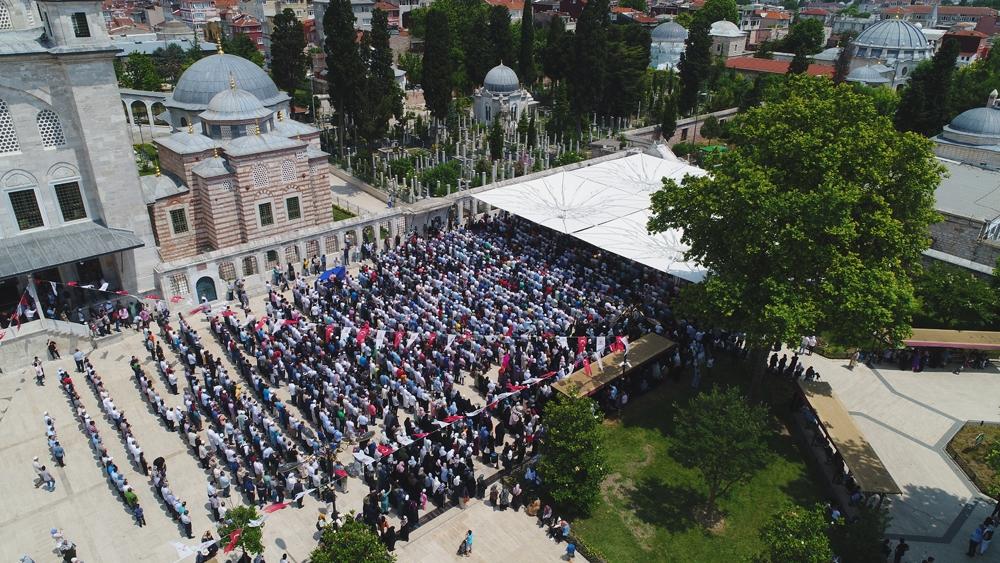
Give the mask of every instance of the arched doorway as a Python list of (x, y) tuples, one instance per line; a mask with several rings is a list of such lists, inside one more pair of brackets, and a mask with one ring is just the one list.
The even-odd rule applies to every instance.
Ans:
[(207, 298), (208, 302), (217, 301), (217, 296), (215, 282), (211, 277), (206, 276), (199, 279), (196, 283), (196, 291), (199, 302), (201, 302), (202, 298)]
[(160, 102), (155, 102), (152, 106), (152, 111), (154, 124), (158, 126), (169, 126), (169, 124), (165, 118), (169, 116), (166, 108), (164, 104)]
[(146, 106), (142, 101), (136, 100), (131, 105), (134, 124), (139, 125), (149, 125), (149, 120), (148, 112)]

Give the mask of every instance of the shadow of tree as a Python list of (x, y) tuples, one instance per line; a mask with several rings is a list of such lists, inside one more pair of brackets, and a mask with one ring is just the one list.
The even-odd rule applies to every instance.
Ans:
[(667, 483), (656, 477), (651, 476), (643, 478), (627, 491), (627, 508), (635, 513), (636, 517), (649, 524), (674, 532), (685, 531), (697, 525), (692, 511), (695, 507), (705, 502), (705, 496), (699, 491), (687, 486)]

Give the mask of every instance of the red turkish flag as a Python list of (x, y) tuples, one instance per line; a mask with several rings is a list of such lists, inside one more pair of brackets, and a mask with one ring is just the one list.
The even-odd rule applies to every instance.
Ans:
[(263, 513), (272, 513), (285, 508), (290, 505), (288, 503), (281, 502), (277, 503), (274, 503), (263, 508)]
[(196, 308), (189, 311), (189, 314), (196, 314), (203, 311), (203, 307), (201, 306), (196, 307)]
[(229, 538), (230, 539), (229, 544), (225, 546), (224, 551), (226, 554), (234, 550), (240, 537), (242, 534), (242, 528), (234, 530), (230, 533)]
[(589, 376), (592, 376), (592, 372), (590, 363), (589, 359), (585, 356), (583, 360), (583, 369), (585, 374)]
[(506, 334), (507, 337), (512, 337), (514, 333), (514, 327), (512, 323), (510, 326), (509, 324)]
[(402, 341), (403, 335), (403, 331), (398, 329), (395, 333), (394, 340), (394, 347), (398, 349), (400, 346)]
[(67, 286), (74, 287), (78, 286), (78, 282), (75, 281), (71, 281), (66, 283)]
[(171, 303), (177, 303), (183, 300), (183, 297), (179, 295), (175, 295), (170, 298)]
[(587, 343), (587, 337), (583, 336), (577, 338), (578, 353), (582, 353), (585, 351)]
[(329, 342), (332, 335), (334, 331), (334, 327), (331, 323), (331, 325), (327, 325), (325, 329), (325, 342)]
[(359, 330), (357, 337), (357, 342), (359, 346), (363, 344), (367, 337), (370, 331), (370, 326), (368, 322), (365, 322), (364, 326)]

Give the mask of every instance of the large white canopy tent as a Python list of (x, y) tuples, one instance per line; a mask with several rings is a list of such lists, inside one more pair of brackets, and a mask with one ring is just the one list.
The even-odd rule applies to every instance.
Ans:
[(685, 175), (703, 176), (705, 171), (669, 155), (663, 158), (640, 153), (552, 174), (541, 178), (503, 186), (476, 194), (476, 199), (538, 224), (575, 237), (597, 247), (692, 282), (700, 282), (707, 272), (701, 266), (683, 258), (688, 246), (681, 243), (683, 233), (679, 228), (656, 234), (649, 234), (645, 228), (650, 215), (650, 195), (661, 187), (663, 178), (670, 178), (680, 182)]

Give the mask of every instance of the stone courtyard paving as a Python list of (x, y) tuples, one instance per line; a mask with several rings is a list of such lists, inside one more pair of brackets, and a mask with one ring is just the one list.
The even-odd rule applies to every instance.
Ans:
[[(73, 372), (72, 350), (62, 350), (63, 360), (45, 362), (46, 385), (36, 386), (28, 357), (22, 365), (2, 366), (0, 377), (0, 497), (5, 505), (0, 521), (0, 561), (16, 561), (22, 554), (29, 554), (39, 563), (58, 560), (48, 531), (55, 526), (77, 545), (78, 555), (84, 562), (172, 562), (178, 559), (171, 542), (184, 541), (182, 531), (155, 496), (148, 478), (129, 462), (123, 441), (102, 413), (94, 393), (81, 374), (72, 374), (82, 403), (96, 422), (104, 444), (134, 489), (145, 512), (147, 526), (138, 528), (107, 479), (57, 380), (57, 368)], [(141, 334), (129, 330), (116, 340), (89, 353), (90, 358), (116, 405), (126, 416), (148, 461), (164, 456), (172, 490), (190, 508), (196, 539), (208, 529), (217, 536), (206, 494), (207, 472), (202, 470), (178, 433), (169, 432), (142, 400), (127, 363), (135, 354), (167, 403), (182, 406), (182, 395), (170, 395), (141, 344)], [(407, 542), (396, 543), (401, 561), (453, 559), (458, 539), (451, 538), (451, 526), (481, 530), (479, 547), (484, 557), (487, 553), (515, 555), (520, 546), (529, 546), (545, 559), (556, 559), (564, 550), (546, 537), (523, 512), (495, 513), (476, 502), (464, 511), (455, 508), (411, 534), (412, 543), (420, 539), (420, 547), (409, 551)], [(302, 509), (290, 508), (273, 513), (264, 528), (265, 557), (276, 562), (287, 550), (292, 561), (303, 561), (317, 544), (316, 517), (326, 507), (310, 496)], [(57, 436), (66, 450), (66, 468), (56, 468), (45, 441), (43, 412), (55, 417)], [(345, 492), (337, 492), (337, 508), (343, 513), (360, 509), (366, 489), (357, 479), (350, 478)], [(31, 462), (35, 455), (52, 471), (57, 483), (53, 492), (33, 487), (34, 477)], [(189, 319), (207, 348), (216, 356), (225, 357), (201, 315)], [(227, 501), (228, 507), (243, 503), (235, 491)], [(489, 476), (496, 470), (477, 464), (477, 471)], [(176, 354), (166, 348), (168, 362), (177, 363)], [(349, 461), (351, 451), (344, 449), (338, 458)], [(475, 402), (482, 402), (468, 386), (464, 386)], [(278, 395), (287, 400), (287, 389), (281, 388)]]
[[(946, 453), (945, 446), (966, 420), (1000, 422), (1000, 374), (995, 369), (985, 372), (966, 372), (956, 376), (949, 370), (926, 371), (919, 373), (899, 370), (887, 364), (876, 365), (874, 370), (860, 364), (852, 371), (847, 368), (847, 360), (828, 359), (815, 355), (803, 357), (805, 365), (812, 365), (832, 387), (903, 492), (899, 497), (891, 498), (889, 534), (895, 539), (903, 536), (911, 546), (905, 561), (919, 562), (927, 556), (934, 556), (936, 563), (964, 560), (970, 533), (992, 512), (995, 502), (978, 491)], [(978, 560), (1000, 562), (1000, 550), (992, 548)]]

